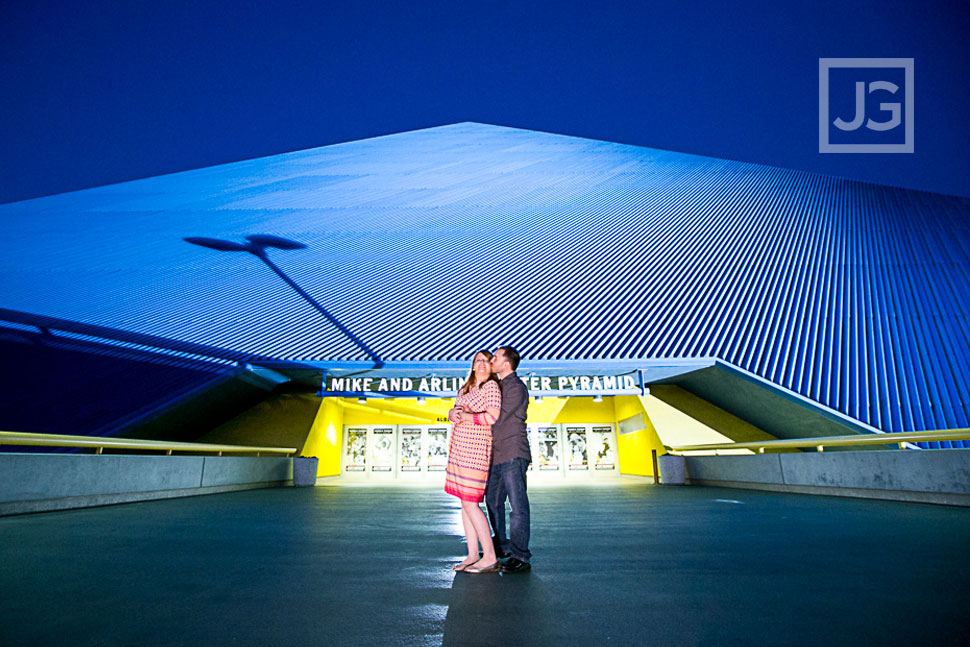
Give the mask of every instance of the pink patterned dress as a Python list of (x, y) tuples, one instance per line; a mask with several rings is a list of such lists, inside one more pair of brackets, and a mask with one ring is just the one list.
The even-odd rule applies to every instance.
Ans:
[(469, 421), (467, 414), (463, 421), (454, 426), (450, 442), (445, 484), (445, 491), (465, 501), (482, 502), (491, 463), (492, 444), (491, 421), (484, 411), (501, 407), (501, 392), (496, 381), (488, 381), (479, 388), (475, 388), (464, 394), (460, 392), (456, 399), (456, 406), (462, 406), (465, 412), (478, 412)]

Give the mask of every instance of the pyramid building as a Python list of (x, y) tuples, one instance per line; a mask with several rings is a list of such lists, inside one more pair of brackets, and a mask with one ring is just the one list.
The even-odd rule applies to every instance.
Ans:
[[(0, 259), (0, 329), (9, 343), (88, 343), (116, 353), (146, 349), (172, 363), (233, 367), (300, 383), (339, 378), (333, 395), (380, 395), (349, 377), (462, 376), (475, 349), (513, 344), (523, 356), (522, 373), (538, 379), (539, 391), (561, 396), (568, 383), (550, 388), (542, 376), (612, 377), (620, 393), (659, 393), (670, 385), (777, 436), (966, 428), (970, 421), (970, 200), (766, 166), (490, 125), (463, 123), (306, 150), (4, 205), (0, 205), (6, 252)], [(226, 250), (260, 234), (297, 242), (290, 250), (274, 244), (236, 254), (191, 244), (185, 238), (225, 241)], [(173, 373), (169, 390), (186, 385)]]

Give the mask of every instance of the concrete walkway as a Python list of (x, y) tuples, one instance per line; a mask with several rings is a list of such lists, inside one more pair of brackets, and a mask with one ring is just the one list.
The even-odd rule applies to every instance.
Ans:
[(965, 605), (970, 596), (970, 510), (915, 504), (854, 500), (695, 487), (634, 485), (544, 487), (533, 490), (533, 572), (512, 576), (454, 574), (449, 566), (464, 553), (456, 500), (435, 489), (321, 486), (316, 488), (264, 490), (0, 519), (0, 645), (587, 645), (901, 645), (952, 644), (965, 635)]

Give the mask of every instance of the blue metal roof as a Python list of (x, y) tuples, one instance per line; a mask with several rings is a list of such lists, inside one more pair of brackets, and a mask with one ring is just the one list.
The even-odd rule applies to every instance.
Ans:
[(473, 349), (511, 343), (534, 360), (717, 358), (876, 428), (891, 431), (970, 426), (970, 200), (777, 168), (502, 127), (465, 123), (313, 149), (0, 206), (6, 253), (0, 258), (1, 307), (261, 356), (315, 364), (368, 359), (366, 354), (252, 255), (217, 252), (189, 245), (182, 238), (199, 236), (241, 241), (249, 234), (273, 234), (306, 243), (306, 250), (269, 250), (271, 261), (386, 361), (464, 360)]

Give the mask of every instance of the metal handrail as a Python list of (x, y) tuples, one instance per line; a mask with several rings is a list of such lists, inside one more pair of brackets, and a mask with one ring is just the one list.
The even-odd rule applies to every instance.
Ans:
[(939, 441), (970, 440), (970, 429), (957, 429), (955, 430), (944, 430), (890, 433), (867, 435), (850, 435), (778, 440), (675, 446), (665, 446), (669, 453), (678, 454), (695, 451), (741, 450), (746, 449), (764, 453), (766, 448), (781, 449), (792, 448), (815, 447), (819, 453), (823, 451), (825, 447), (875, 445), (880, 444), (899, 444), (909, 442), (930, 442)]
[(254, 453), (258, 455), (264, 453), (289, 455), (298, 452), (297, 448), (289, 447), (266, 447), (203, 443), (179, 442), (80, 436), (0, 431), (0, 445), (48, 446), (61, 447), (79, 447), (96, 448), (96, 454), (101, 454), (104, 448), (117, 449), (129, 449), (155, 451), (163, 451), (170, 456), (173, 451), (188, 452), (212, 452), (221, 457), (224, 452), (235, 453)]

